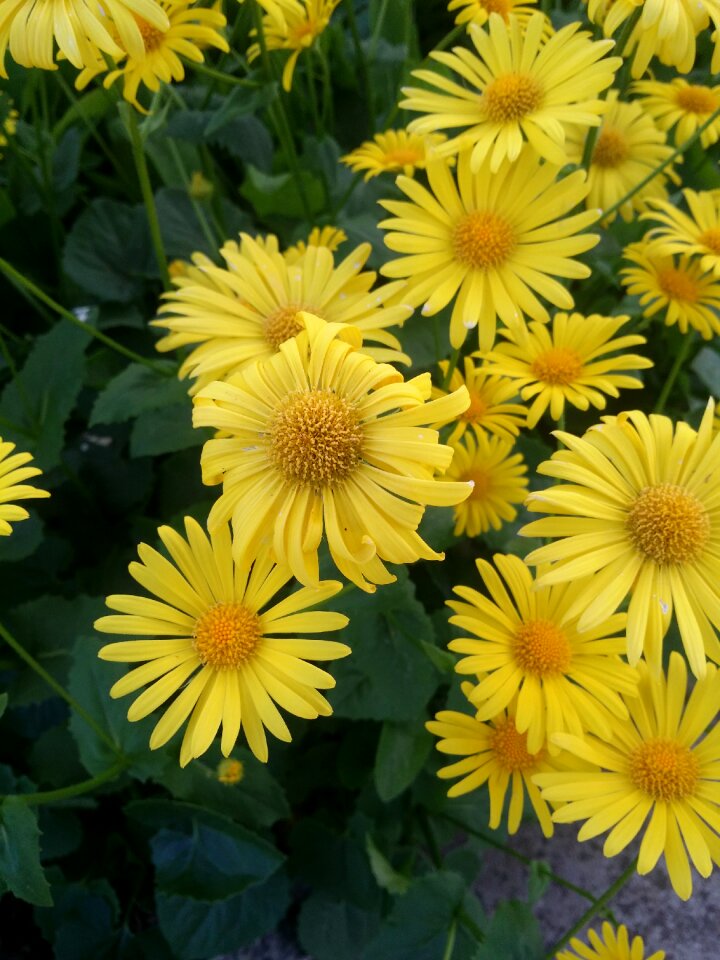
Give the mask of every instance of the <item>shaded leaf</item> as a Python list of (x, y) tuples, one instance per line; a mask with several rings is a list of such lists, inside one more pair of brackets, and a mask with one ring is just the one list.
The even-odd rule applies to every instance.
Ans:
[[(93, 407), (89, 422), (90, 427), (102, 423), (111, 423), (124, 422), (142, 413), (184, 401), (187, 394), (187, 385), (175, 378), (167, 378), (140, 364), (131, 363), (119, 374), (111, 380), (97, 398)], [(176, 367), (172, 362), (160, 361), (170, 372)]]
[(417, 720), (406, 724), (384, 722), (378, 745), (374, 771), (374, 781), (379, 796), (384, 802), (388, 802), (403, 792), (413, 781), (423, 766), (433, 744), (432, 737)]
[(49, 886), (43, 872), (40, 862), (40, 833), (34, 811), (25, 803), (16, 798), (8, 797), (0, 805), (0, 878), (11, 892), (22, 899), (39, 906), (49, 906), (53, 903)]

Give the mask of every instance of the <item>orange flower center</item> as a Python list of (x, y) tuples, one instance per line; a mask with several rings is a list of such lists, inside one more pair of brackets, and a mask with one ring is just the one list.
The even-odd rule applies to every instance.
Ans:
[(495, 724), (495, 729), (490, 741), (490, 746), (499, 764), (509, 772), (526, 770), (535, 766), (541, 754), (531, 754), (527, 748), (527, 733), (518, 733), (513, 718), (508, 718)]
[(551, 385), (566, 385), (575, 381), (580, 377), (583, 367), (582, 358), (574, 351), (565, 347), (556, 347), (538, 356), (530, 366), (530, 371), (536, 379), (543, 381)]
[(334, 484), (345, 480), (358, 466), (362, 453), (363, 431), (356, 412), (350, 402), (330, 389), (314, 389), (290, 394), (276, 414), (271, 427), (269, 456), (288, 482), (300, 484), (310, 483), (317, 487)]
[(263, 333), (266, 340), (276, 351), (282, 343), (300, 333), (303, 326), (296, 316), (299, 312), (306, 311), (322, 318), (316, 307), (303, 304), (289, 304), (280, 308), (265, 319), (263, 325)]
[(676, 741), (657, 737), (642, 744), (634, 750), (630, 756), (630, 779), (635, 786), (657, 801), (668, 801), (679, 800), (692, 795), (695, 791), (698, 779), (698, 762), (691, 750)]
[(541, 676), (566, 673), (570, 666), (572, 655), (571, 647), (564, 632), (550, 621), (536, 620), (522, 624), (516, 632), (513, 652), (515, 661), (526, 673)]
[(543, 90), (537, 81), (530, 75), (519, 73), (508, 73), (495, 79), (488, 85), (483, 94), (481, 104), (489, 120), (494, 123), (504, 124), (520, 120), (537, 109), (541, 104), (543, 97)]
[(244, 778), (244, 766), (242, 762), (234, 758), (227, 758), (220, 761), (217, 768), (217, 780), (223, 784), (232, 785), (239, 783)]
[(311, 17), (290, 28), (289, 34), (290, 48), (296, 48), (309, 47), (312, 43), (317, 35), (322, 32), (327, 23), (320, 22)]
[(689, 113), (702, 114), (709, 114), (715, 111), (720, 104), (717, 94), (712, 90), (704, 86), (694, 85), (689, 86), (678, 89), (675, 95), (676, 104), (682, 109)]
[(663, 293), (671, 300), (679, 300), (694, 303), (699, 299), (699, 290), (696, 281), (685, 272), (673, 267), (668, 267), (658, 272), (658, 283)]
[(637, 549), (658, 565), (679, 564), (693, 561), (700, 555), (710, 535), (710, 523), (704, 507), (696, 497), (680, 486), (668, 483), (645, 487), (629, 509), (626, 523), (630, 539)]
[(466, 411), (461, 415), (461, 419), (474, 423), (481, 419), (487, 411), (488, 406), (481, 396), (477, 392), (469, 391), (470, 395), (470, 404)]
[(423, 161), (423, 154), (419, 149), (407, 147), (405, 148), (399, 148), (386, 152), (384, 156), (384, 161), (386, 165), (391, 166), (403, 167), (408, 165), (413, 166)]
[(259, 619), (256, 614), (240, 603), (219, 603), (209, 609), (196, 623), (195, 627), (193, 645), (201, 662), (220, 670), (232, 669), (236, 668), (253, 654), (262, 636)]
[(151, 52), (159, 48), (162, 44), (166, 34), (152, 25), (138, 15), (133, 15), (137, 25), (147, 52)]
[(507, 220), (493, 212), (472, 212), (463, 217), (455, 227), (452, 238), (453, 247), (456, 259), (461, 263), (480, 270), (498, 267), (506, 261), (515, 248), (516, 242), (514, 230)]
[(698, 243), (705, 246), (714, 254), (720, 255), (720, 228), (711, 228), (701, 233), (698, 239)]
[(487, 499), (491, 492), (493, 485), (491, 472), (479, 469), (475, 469), (463, 474), (462, 479), (463, 482), (472, 481), (474, 485), (470, 494), (468, 500), (473, 501), (482, 501)]
[(602, 168), (613, 168), (618, 166), (628, 158), (630, 150), (626, 137), (618, 130), (612, 127), (603, 127), (598, 137), (592, 156), (592, 164)]
[(513, 6), (512, 0), (479, 0), (481, 6), (488, 14), (495, 13), (499, 14), (508, 23), (510, 13), (512, 12)]

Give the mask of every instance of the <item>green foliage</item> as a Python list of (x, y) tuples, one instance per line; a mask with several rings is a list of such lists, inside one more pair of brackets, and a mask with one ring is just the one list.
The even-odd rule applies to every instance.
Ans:
[(40, 861), (39, 829), (34, 811), (18, 798), (8, 797), (0, 805), (0, 878), (7, 888), (18, 897), (40, 906), (50, 906), (52, 902), (50, 888), (44, 875)]
[(432, 747), (433, 740), (430, 734), (416, 722), (403, 724), (384, 722), (380, 736), (374, 770), (374, 781), (378, 794), (383, 801), (388, 802), (400, 794), (413, 782), (423, 766)]
[(508, 901), (501, 904), (492, 916), (485, 933), (483, 942), (471, 960), (496, 960), (501, 957), (511, 960), (541, 960), (544, 956), (543, 943), (536, 918), (527, 905), (516, 901)]

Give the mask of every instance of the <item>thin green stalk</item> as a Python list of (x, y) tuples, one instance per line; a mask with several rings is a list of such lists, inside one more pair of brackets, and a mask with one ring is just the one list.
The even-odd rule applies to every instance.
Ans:
[(210, 67), (205, 64), (185, 60), (184, 63), (189, 69), (199, 74), (209, 77), (218, 82), (223, 82), (229, 85), (241, 86), (249, 88), (257, 88), (262, 85), (256, 81), (238, 77), (231, 74), (225, 73)]
[(676, 355), (670, 372), (664, 383), (661, 391), (654, 408), (654, 413), (662, 413), (677, 378), (681, 370), (691, 348), (695, 341), (695, 335), (693, 331), (682, 335), (682, 341)]
[(38, 144), (47, 210), (49, 216), (51, 229), (51, 238), (55, 255), (55, 264), (60, 265), (63, 240), (63, 227), (57, 208), (52, 163), (52, 154), (48, 152), (45, 136), (53, 143), (50, 127), (50, 114), (47, 95), (46, 77), (43, 71), (40, 77), (40, 95), (42, 119), (42, 125), (36, 123), (36, 131), (40, 129)]
[(199, 225), (212, 251), (216, 250), (224, 240), (223, 236), (217, 236), (213, 231), (201, 205), (192, 195), (190, 188), (190, 179), (185, 168), (182, 158), (176, 144), (169, 136), (166, 141), (171, 155), (184, 186)]
[(305, 72), (308, 89), (308, 98), (310, 103), (316, 134), (321, 140), (324, 136), (324, 125), (320, 110), (315, 83), (314, 72), (312, 68), (312, 55), (309, 51), (307, 62), (307, 68)]
[(68, 704), (94, 731), (99, 738), (120, 758), (122, 755), (117, 745), (107, 733), (97, 722), (93, 716), (49, 673), (41, 665), (31, 654), (27, 652), (20, 642), (0, 623), (0, 635), (11, 648), (17, 653), (19, 657), (39, 675), (58, 696), (65, 700)]
[[(54, 790), (12, 795), (13, 799), (28, 805), (39, 805), (64, 800), (90, 792), (102, 784), (116, 779), (128, 766), (128, 761), (124, 758), (119, 760), (109, 768), (96, 776), (74, 784)], [(7, 798), (0, 795), (0, 802)]]
[(556, 954), (606, 906), (623, 887), (634, 873), (637, 866), (637, 856), (630, 863), (622, 873), (581, 917), (577, 922), (546, 954), (546, 960), (554, 960)]
[(313, 49), (313, 53), (317, 56), (320, 64), (323, 86), (323, 99), (322, 116), (324, 124), (331, 129), (334, 124), (334, 106), (333, 91), (329, 63), (320, 41)]
[(96, 339), (112, 349), (126, 357), (151, 369), (162, 376), (173, 377), (174, 373), (166, 368), (126, 347), (102, 331), (83, 322), (72, 312), (55, 301), (28, 278), (13, 267), (4, 259), (0, 258), (0, 271), (21, 290), (26, 291), (42, 303), (50, 307), (53, 311), (84, 331), (87, 335)]
[(720, 115), (720, 106), (710, 116), (690, 137), (681, 144), (661, 163), (656, 167), (644, 178), (614, 204), (603, 212), (603, 221), (619, 210), (623, 205), (657, 176), (667, 167), (688, 150), (701, 136), (705, 131)]
[[(532, 858), (525, 856), (511, 846), (507, 845), (490, 835), (469, 826), (463, 822), (449, 815), (443, 814), (444, 819), (466, 833), (503, 852), (528, 866), (533, 862)], [(553, 882), (573, 892), (595, 905), (596, 897), (589, 891), (575, 884), (552, 871), (548, 871), (547, 876)]]
[(358, 171), (354, 176), (346, 190), (334, 207), (331, 213), (331, 219), (333, 219), (341, 212), (359, 184), (363, 181), (363, 173)]
[(438, 869), (442, 867), (442, 856), (433, 829), (426, 811), (420, 806), (416, 811), (416, 817), (427, 843), (429, 852), (434, 866)]
[(130, 104), (121, 104), (118, 108), (129, 136), (134, 161), (144, 203), (152, 242), (163, 285), (166, 291), (171, 289), (167, 258), (164, 247), (144, 149), (134, 109)]
[(460, 354), (460, 348), (453, 348), (450, 359), (449, 364), (442, 382), (441, 387), (443, 390), (447, 391), (453, 374), (457, 366)]
[(448, 934), (442, 960), (452, 960), (456, 940), (457, 928), (457, 918), (453, 918)]
[(381, 0), (380, 7), (373, 31), (370, 39), (369, 50), (369, 58), (371, 62), (374, 58), (382, 29), (389, 5), (389, 0)]
[(364, 91), (368, 117), (368, 125), (367, 132), (370, 137), (375, 131), (375, 107), (374, 92), (371, 81), (366, 57), (363, 49), (357, 22), (354, 4), (356, 0), (345, 0), (344, 7), (349, 28), (355, 50), (357, 64), (360, 76), (361, 84)]

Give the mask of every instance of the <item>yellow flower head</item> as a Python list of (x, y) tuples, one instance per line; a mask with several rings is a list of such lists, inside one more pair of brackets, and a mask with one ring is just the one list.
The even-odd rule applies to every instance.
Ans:
[(92, 67), (97, 63), (100, 50), (116, 58), (128, 52), (137, 57), (144, 56), (144, 30), (166, 31), (169, 24), (166, 9), (157, 0), (103, 0), (102, 4), (88, 0), (5, 0), (0, 5), (0, 76), (7, 77), (4, 65), (5, 52), (8, 48), (13, 59), (22, 66), (56, 70), (55, 48), (77, 68)]
[(524, 28), (535, 11), (533, 6), (538, 0), (450, 0), (448, 7), (449, 12), (458, 11), (455, 21), (457, 25), (474, 23), (481, 27), (485, 25), (492, 13), (498, 14), (508, 24), (511, 15), (517, 18)]
[[(631, 942), (627, 928), (623, 924), (614, 929), (609, 922), (605, 921), (602, 926), (600, 935), (593, 929), (588, 930), (587, 935), (589, 946), (577, 938), (572, 938), (569, 942), (570, 950), (562, 950), (556, 956), (556, 960), (642, 960), (645, 956), (644, 940), (639, 936), (635, 936)], [(665, 952), (661, 950), (649, 955), (645, 960), (664, 960)]]
[(541, 586), (573, 583), (574, 601), (570, 612), (579, 616), (579, 629), (592, 629), (612, 614), (629, 594), (627, 638), (629, 662), (636, 664), (643, 650), (655, 669), (660, 669), (663, 639), (674, 611), (686, 654), (696, 677), (705, 674), (705, 655), (720, 663), (720, 644), (714, 630), (720, 629), (720, 498), (717, 493), (720, 474), (720, 437), (713, 432), (714, 403), (710, 401), (697, 432), (683, 421), (674, 424), (668, 417), (634, 411), (615, 417), (607, 416), (581, 438), (560, 431), (556, 435), (566, 447), (538, 467), (538, 472), (565, 482), (530, 495), (527, 506), (532, 511), (552, 514), (521, 528), (520, 535), (562, 538), (527, 555), (526, 563), (553, 565), (537, 578)]
[[(556, 586), (538, 590), (526, 565), (518, 557), (496, 554), (493, 559), (506, 584), (486, 560), (475, 561), (490, 597), (461, 585), (453, 589), (464, 601), (447, 601), (455, 613), (449, 622), (474, 635), (451, 641), (449, 649), (464, 655), (455, 668), (458, 673), (481, 677), (469, 696), (480, 721), (491, 720), (518, 696), (515, 721), (518, 732), (527, 733), (527, 750), (539, 752), (554, 733), (567, 730), (581, 737), (587, 729), (597, 729), (609, 735), (611, 715), (623, 719), (628, 716), (621, 694), (632, 696), (637, 682), (636, 672), (618, 656), (625, 648), (625, 614), (613, 614), (590, 629), (579, 629), (577, 614), (570, 611), (578, 584)], [(550, 753), (560, 752), (550, 739)]]
[(42, 473), (37, 467), (25, 466), (33, 459), (30, 453), (13, 453), (16, 444), (0, 439), (0, 536), (9, 536), (12, 532), (11, 522), (16, 522), (30, 517), (28, 511), (9, 501), (37, 498), (45, 498), (51, 496), (48, 492), (23, 482)]
[(366, 141), (350, 153), (340, 159), (355, 172), (366, 171), (364, 177), (366, 181), (385, 172), (396, 173), (401, 172), (412, 178), (416, 169), (425, 169), (428, 155), (447, 138), (443, 135), (428, 135), (412, 134), (405, 130), (388, 130), (383, 133), (376, 134), (372, 141)]
[(381, 201), (394, 217), (380, 222), (387, 231), (385, 245), (403, 255), (380, 268), (387, 277), (408, 277), (408, 288), (402, 295), (413, 305), (423, 304), (423, 315), (433, 315), (454, 300), (450, 324), (450, 343), (460, 348), (469, 330), (478, 325), (480, 351), (490, 351), (494, 342), (497, 315), (509, 327), (518, 326), (524, 314), (545, 323), (550, 317), (535, 293), (566, 310), (575, 305), (570, 293), (553, 277), (586, 278), (591, 269), (571, 259), (596, 245), (598, 235), (579, 233), (599, 218), (596, 210), (567, 215), (585, 198), (588, 189), (584, 170), (578, 170), (558, 181), (558, 167), (541, 161), (528, 149), (513, 163), (505, 160), (493, 175), (487, 162), (473, 174), (469, 151), (463, 151), (458, 158), (457, 183), (443, 158), (429, 160), (427, 171), (430, 190), (409, 178), (399, 176), (396, 183), (411, 201)]
[(197, 522), (185, 517), (185, 538), (169, 527), (161, 527), (158, 532), (171, 560), (144, 543), (138, 546), (140, 561), (129, 564), (132, 577), (157, 599), (130, 595), (110, 595), (105, 603), (118, 614), (101, 617), (94, 625), (99, 632), (144, 638), (107, 644), (97, 654), (104, 660), (140, 664), (115, 683), (109, 693), (114, 699), (147, 687), (129, 707), (128, 720), (139, 721), (174, 697), (149, 737), (151, 750), (162, 746), (188, 721), (180, 752), (181, 767), (207, 751), (222, 726), (221, 751), (227, 758), (243, 729), (249, 747), (259, 760), (267, 761), (268, 751), (265, 729), (287, 743), (292, 737), (276, 705), (307, 720), (330, 715), (333, 710), (318, 690), (335, 687), (335, 680), (308, 660), (333, 660), (350, 654), (350, 648), (340, 642), (299, 638), (298, 633), (318, 633), (339, 630), (349, 622), (343, 614), (307, 609), (337, 594), (342, 585), (334, 580), (299, 589), (273, 605), (273, 597), (293, 578), (288, 568), (274, 564), (266, 554), (253, 560), (246, 553), (234, 561), (229, 525), (221, 524), (208, 537)]
[[(626, 103), (618, 101), (616, 92), (612, 90), (607, 100), (608, 106), (592, 153), (589, 171), (589, 191), (586, 202), (587, 206), (605, 211), (617, 203), (655, 168), (668, 159), (674, 150), (667, 143), (667, 136), (655, 123), (640, 102)], [(619, 212), (625, 221), (633, 220), (636, 211), (646, 210), (648, 199), (667, 199), (667, 179), (680, 183), (671, 163), (662, 173), (655, 176), (620, 207)], [(571, 134), (568, 140), (568, 159), (580, 164), (585, 142), (584, 132), (578, 131)], [(608, 217), (606, 223), (615, 220), (616, 212)]]
[(305, 253), (309, 246), (325, 247), (333, 253), (337, 250), (339, 246), (347, 240), (347, 236), (343, 229), (330, 225), (320, 227), (313, 227), (306, 240), (301, 240), (285, 250), (283, 255), (288, 263), (296, 263)]
[[(167, 16), (167, 24), (162, 27), (140, 17), (136, 17), (143, 44), (140, 50), (124, 46), (116, 57), (119, 67), (108, 72), (103, 82), (106, 89), (123, 77), (123, 98), (145, 113), (137, 98), (141, 83), (154, 93), (158, 91), (161, 84), (182, 81), (185, 75), (182, 57), (197, 63), (204, 61), (201, 47), (212, 46), (225, 52), (229, 50), (226, 40), (218, 31), (225, 27), (226, 19), (220, 11), (194, 5), (193, 0), (158, 0), (162, 10)], [(76, 78), (76, 88), (82, 89), (97, 76), (109, 70), (103, 56), (97, 55)], [(122, 37), (118, 37), (119, 45), (123, 47)]]
[(555, 741), (571, 754), (601, 767), (601, 772), (541, 773), (534, 778), (545, 800), (564, 804), (552, 815), (555, 823), (585, 821), (577, 836), (581, 842), (609, 831), (604, 844), (605, 857), (617, 856), (642, 832), (637, 869), (641, 876), (650, 872), (663, 854), (672, 887), (680, 898), (688, 900), (692, 891), (690, 860), (702, 877), (710, 877), (714, 863), (720, 863), (720, 783), (717, 772), (720, 765), (720, 725), (714, 723), (720, 702), (720, 673), (712, 665), (686, 701), (687, 671), (682, 655), (672, 652), (667, 676), (655, 673), (643, 662), (638, 667), (641, 678), (638, 697), (626, 700), (630, 721), (612, 721), (610, 733), (581, 737), (570, 734), (556, 734)]
[(668, 255), (679, 253), (700, 254), (700, 265), (704, 271), (712, 271), (716, 276), (720, 276), (720, 190), (698, 192), (688, 188), (682, 191), (690, 212), (689, 216), (671, 203), (657, 200), (649, 202), (650, 210), (641, 217), (662, 224), (647, 232), (645, 240), (658, 242), (654, 245), (659, 252)]
[(622, 58), (604, 56), (612, 47), (612, 41), (592, 41), (588, 32), (578, 32), (580, 22), (570, 24), (547, 38), (545, 15), (534, 12), (524, 29), (519, 19), (512, 17), (507, 25), (501, 16), (491, 13), (488, 32), (472, 24), (470, 32), (478, 57), (459, 46), (451, 52), (435, 52), (431, 56), (467, 83), (469, 87), (432, 70), (415, 70), (413, 75), (440, 92), (423, 88), (403, 88), (401, 107), (428, 115), (411, 121), (409, 131), (426, 134), (451, 128), (461, 128), (459, 133), (438, 150), (450, 156), (466, 146), (472, 147), (471, 169), (476, 173), (487, 157), (494, 173), (505, 159), (515, 161), (526, 141), (543, 159), (562, 167), (567, 161), (565, 137), (572, 130), (598, 126), (605, 105), (597, 95), (611, 84)]
[(276, 237), (261, 244), (242, 233), (240, 245), (230, 241), (220, 250), (227, 267), (214, 266), (207, 258), (193, 258), (204, 276), (199, 283), (196, 276), (176, 280), (176, 290), (166, 294), (154, 325), (171, 331), (155, 345), (161, 352), (192, 344), (199, 344), (182, 363), (180, 377), (189, 375), (195, 379), (191, 394), (214, 380), (227, 378), (259, 360), (273, 356), (284, 342), (302, 330), (299, 314), (305, 310), (332, 322), (350, 324), (360, 329), (367, 343), (362, 350), (382, 362), (389, 361), (409, 364), (409, 358), (401, 352), (399, 341), (386, 328), (402, 324), (413, 310), (396, 299), (403, 283), (391, 283), (372, 290), (377, 274), (361, 270), (371, 251), (370, 244), (361, 244), (337, 265), (329, 247), (310, 245), (292, 264), (278, 251)]
[[(640, 96), (643, 108), (655, 121), (661, 129), (668, 132), (674, 129), (674, 142), (678, 145), (689, 139), (699, 127), (703, 125), (720, 106), (720, 87), (709, 87), (690, 83), (678, 77), (667, 83), (647, 80), (633, 83), (633, 92)], [(701, 134), (700, 143), (706, 150), (720, 140), (720, 116)]]
[(419, 559), (442, 559), (416, 533), (426, 505), (452, 506), (469, 496), (471, 485), (436, 480), (449, 466), (453, 449), (438, 443), (438, 432), (425, 427), (439, 418), (458, 415), (469, 403), (466, 389), (428, 403), (431, 387), (429, 372), (404, 382), (401, 374), (355, 349), (362, 343), (356, 329), (302, 313), (303, 332), (282, 344), (273, 358), (245, 369), (226, 383), (214, 382), (195, 397), (194, 424), (223, 430), (225, 436), (207, 441), (200, 459), (205, 484), (223, 483), (223, 492), (210, 513), (209, 526), (212, 531), (232, 517), (237, 556), (268, 543), (279, 562), (287, 563), (301, 583), (318, 583), (318, 549), (325, 532), (331, 556), (340, 571), (362, 589), (372, 591), (375, 584), (395, 581), (382, 562), (409, 563)]
[[(434, 720), (424, 724), (429, 732), (440, 738), (436, 746), (439, 752), (463, 757), (440, 769), (437, 775), (443, 779), (462, 777), (448, 789), (448, 797), (462, 796), (487, 784), (490, 798), (489, 826), (492, 830), (500, 827), (507, 794), (510, 789), (507, 829), (511, 835), (517, 832), (523, 816), (525, 794), (527, 794), (545, 837), (553, 836), (553, 826), (550, 809), (531, 779), (535, 774), (555, 769), (544, 748), (533, 753), (528, 750), (526, 733), (518, 731), (515, 721), (515, 712), (512, 708), (500, 712), (488, 722), (482, 722), (461, 712), (446, 710), (437, 713)], [(463, 683), (463, 692), (469, 693), (472, 684)]]
[[(258, 0), (266, 12), (262, 19), (262, 24), (267, 50), (290, 50), (291, 54), (285, 65), (282, 76), (282, 84), (285, 91), (291, 91), (294, 70), (300, 53), (312, 46), (318, 36), (327, 28), (331, 17), (340, 0)], [(260, 55), (260, 44), (255, 41), (246, 52), (250, 63)], [(249, 35), (257, 37), (257, 32), (254, 28)]]
[(684, 254), (676, 257), (659, 253), (655, 244), (643, 241), (627, 246), (622, 255), (636, 266), (621, 269), (621, 279), (629, 294), (638, 296), (645, 317), (651, 317), (663, 311), (665, 325), (677, 324), (682, 333), (687, 333), (689, 329), (697, 330), (705, 340), (720, 334), (720, 283), (714, 274), (703, 271), (697, 257)]
[[(476, 365), (471, 357), (464, 357), (463, 362), (463, 373), (456, 367), (451, 374), (449, 389), (453, 391), (464, 385), (467, 389), (470, 397), (470, 405), (459, 417), (448, 440), (451, 444), (462, 437), (468, 427), (472, 427), (477, 434), (486, 433), (511, 441), (527, 423), (527, 409), (524, 405), (506, 402), (517, 398), (517, 385), (509, 379), (488, 374), (483, 364)], [(439, 366), (444, 379), (449, 366), (448, 361), (440, 361)], [(446, 392), (440, 388), (433, 387), (433, 396), (444, 396)], [(443, 426), (444, 422), (436, 425)]]
[[(638, 79), (644, 74), (651, 60), (655, 55), (665, 65), (676, 67), (680, 73), (688, 73), (695, 63), (696, 51), (696, 36), (707, 28), (711, 19), (716, 29), (720, 24), (720, 0), (638, 0), (589, 0), (589, 17), (595, 22), (603, 22), (605, 37), (619, 33), (628, 19), (641, 7), (641, 14), (632, 31), (624, 51), (625, 57), (634, 54), (631, 70), (632, 77)], [(716, 35), (712, 69), (714, 74), (720, 66), (720, 44)]]
[(492, 529), (499, 530), (505, 522), (516, 519), (517, 511), (512, 504), (521, 504), (527, 496), (527, 468), (520, 453), (513, 453), (513, 442), (496, 437), (488, 437), (483, 431), (475, 433), (467, 433), (464, 440), (453, 443), (453, 460), (447, 474), (448, 479), (458, 481), (472, 481), (473, 487), (468, 499), (454, 507), (455, 527), (454, 532), (456, 536), (463, 535), (475, 537)]
[(525, 402), (533, 401), (528, 414), (527, 426), (533, 428), (548, 408), (552, 419), (559, 420), (564, 413), (566, 403), (585, 411), (591, 406), (602, 409), (606, 406), (605, 395), (619, 397), (619, 389), (642, 388), (642, 381), (624, 372), (652, 367), (652, 362), (644, 357), (626, 352), (628, 348), (646, 343), (644, 336), (626, 335), (613, 339), (620, 329), (628, 320), (629, 316), (609, 316), (556, 313), (550, 326), (532, 321), (527, 328), (499, 331), (507, 342), (500, 342), (485, 358), (486, 372), (511, 378)]
[(234, 785), (242, 781), (244, 777), (244, 766), (242, 762), (234, 758), (224, 758), (218, 765), (216, 773), (218, 782), (228, 785)]

